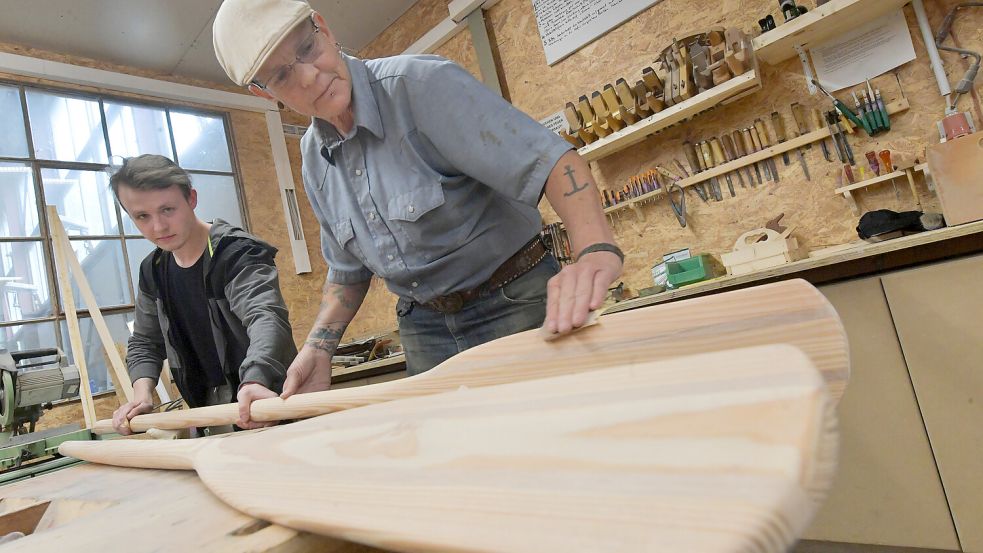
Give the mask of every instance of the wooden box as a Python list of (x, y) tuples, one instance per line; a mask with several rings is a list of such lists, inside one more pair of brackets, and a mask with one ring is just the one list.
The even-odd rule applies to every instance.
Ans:
[[(737, 240), (732, 252), (722, 254), (721, 259), (730, 275), (741, 275), (782, 265), (802, 258), (803, 256), (796, 239), (789, 236), (793, 229), (791, 228), (781, 234), (771, 229), (761, 228), (746, 232)], [(764, 241), (758, 241), (764, 236)]]
[(933, 145), (927, 148), (927, 160), (930, 172), (934, 181), (947, 225), (951, 226), (983, 219), (983, 132), (979, 132), (942, 143)]

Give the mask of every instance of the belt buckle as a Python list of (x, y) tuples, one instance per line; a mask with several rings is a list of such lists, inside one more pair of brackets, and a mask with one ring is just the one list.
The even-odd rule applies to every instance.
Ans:
[(443, 313), (455, 313), (461, 310), (464, 304), (464, 300), (463, 295), (459, 292), (454, 292), (452, 293), (435, 299), (431, 302), (437, 310)]

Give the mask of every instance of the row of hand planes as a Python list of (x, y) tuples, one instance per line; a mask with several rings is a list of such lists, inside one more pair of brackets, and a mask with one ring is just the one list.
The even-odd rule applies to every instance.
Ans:
[(586, 95), (580, 96), (578, 103), (568, 102), (563, 112), (570, 131), (560, 131), (561, 136), (578, 148), (598, 140), (674, 105), (678, 104), (744, 73), (752, 67), (750, 38), (741, 29), (717, 27), (704, 32), (673, 40), (672, 44), (665, 48), (655, 61), (658, 68), (646, 67), (642, 70), (642, 78), (632, 87), (625, 78), (619, 78), (614, 85), (606, 84), (601, 91), (594, 91), (589, 99)]

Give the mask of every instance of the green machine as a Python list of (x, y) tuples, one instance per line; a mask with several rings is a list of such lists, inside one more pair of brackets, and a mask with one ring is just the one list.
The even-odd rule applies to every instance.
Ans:
[(53, 348), (12, 352), (0, 347), (0, 484), (26, 478), (70, 465), (77, 461), (57, 457), (57, 448), (63, 441), (92, 439), (91, 433), (75, 424), (36, 432), (35, 427), (44, 410), (52, 408), (52, 402), (77, 396), (79, 392), (80, 376), (77, 367), (68, 364), (67, 358), (61, 350)]

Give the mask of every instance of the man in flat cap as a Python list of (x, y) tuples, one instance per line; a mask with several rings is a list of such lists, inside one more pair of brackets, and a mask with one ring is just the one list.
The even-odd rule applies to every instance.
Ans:
[[(584, 324), (590, 311), (601, 306), (609, 286), (622, 272), (623, 256), (601, 209), (595, 182), (585, 161), (564, 140), (504, 101), (456, 64), (437, 56), (398, 56), (370, 61), (343, 54), (324, 18), (305, 2), (294, 0), (224, 0), (213, 25), (215, 54), (231, 80), (258, 96), (278, 101), (313, 120), (301, 143), (304, 185), (321, 229), (321, 249), (329, 267), (321, 307), (307, 340), (288, 372), (282, 395), (326, 389), (330, 383), (330, 361), (343, 333), (361, 305), (373, 275), (379, 275), (399, 298), (396, 310), (409, 374), (421, 373), (464, 349), (513, 333), (545, 325), (548, 332), (564, 333)], [(544, 194), (566, 225), (577, 260), (562, 269), (540, 240), (542, 221), (537, 205)]]

